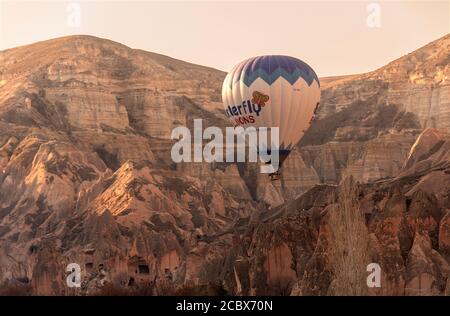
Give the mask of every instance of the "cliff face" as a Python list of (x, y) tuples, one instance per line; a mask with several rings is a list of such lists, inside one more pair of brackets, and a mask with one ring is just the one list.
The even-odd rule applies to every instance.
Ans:
[(370, 73), (350, 76), (326, 78), (322, 79), (322, 99), (319, 114), (320, 118), (311, 128), (302, 141), (302, 156), (317, 172), (321, 181), (327, 183), (337, 183), (343, 176), (351, 174), (358, 180), (366, 182), (393, 176), (397, 174), (411, 146), (421, 130), (428, 127), (442, 129), (450, 128), (449, 80), (450, 70), (449, 64), (450, 36), (448, 35)]
[(192, 124), (192, 118), (203, 117), (210, 124), (225, 126), (222, 112), (218, 111), (223, 73), (206, 67), (197, 66), (156, 54), (131, 49), (120, 44), (92, 37), (74, 36), (35, 44), (1, 52), (0, 131), (1, 241), (0, 248), (0, 280), (30, 280), (34, 291), (43, 294), (63, 293), (67, 290), (61, 278), (69, 261), (82, 265), (87, 282), (83, 286), (88, 292), (107, 281), (122, 285), (163, 280), (170, 275), (174, 282), (184, 281), (185, 276), (198, 274), (197, 267), (185, 266), (190, 252), (203, 236), (215, 235), (241, 216), (247, 216), (256, 210), (256, 203), (250, 198), (246, 184), (240, 189), (224, 191), (226, 186), (234, 187), (242, 181), (235, 171), (235, 179), (227, 179), (231, 173), (216, 169), (217, 177), (193, 178), (174, 170), (169, 156), (171, 131), (175, 126)]
[[(27, 287), (37, 294), (79, 294), (65, 286), (65, 267), (72, 262), (80, 264), (83, 274), (82, 293), (96, 293), (107, 283), (126, 289), (151, 288), (153, 293), (163, 294), (182, 285), (222, 283), (230, 293), (257, 294), (325, 294), (333, 291), (333, 266), (329, 259), (329, 226), (327, 214), (334, 204), (335, 185), (349, 175), (364, 184), (357, 185), (367, 218), (368, 234), (376, 246), (369, 255), (386, 269), (387, 294), (447, 293), (449, 231), (448, 140), (444, 129), (450, 127), (448, 91), (450, 40), (447, 36), (372, 73), (345, 77), (323, 78), (322, 83), (323, 94), (319, 117), (296, 150), (286, 159), (281, 181), (271, 183), (266, 176), (259, 174), (257, 164), (174, 164), (170, 157), (172, 128), (181, 125), (192, 126), (194, 118), (203, 118), (204, 124), (224, 127), (228, 125), (222, 109), (220, 93), (224, 73), (210, 68), (194, 65), (160, 55), (132, 49), (110, 41), (87, 36), (76, 36), (47, 41), (0, 52), (0, 282)], [(427, 127), (436, 127), (420, 134)]]

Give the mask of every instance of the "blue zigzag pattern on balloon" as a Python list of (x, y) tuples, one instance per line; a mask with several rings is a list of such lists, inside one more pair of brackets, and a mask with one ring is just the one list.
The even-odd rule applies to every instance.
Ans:
[(318, 77), (309, 65), (294, 57), (275, 55), (263, 56), (253, 58), (246, 61), (237, 66), (231, 74), (231, 77), (228, 83), (229, 87), (231, 88), (233, 84), (241, 80), (248, 87), (258, 78), (260, 78), (270, 85), (275, 82), (278, 78), (282, 77), (292, 85), (301, 77), (310, 85), (315, 80), (320, 87), (320, 83)]
[(319, 82), (315, 74), (311, 74), (310, 72), (306, 72), (301, 69), (297, 68), (293, 73), (289, 73), (285, 70), (280, 67), (275, 70), (272, 74), (268, 74), (265, 70), (261, 69), (257, 69), (257, 70), (247, 75), (244, 72), (242, 80), (246, 86), (250, 86), (257, 78), (260, 78), (270, 85), (274, 83), (278, 78), (282, 77), (292, 85), (297, 81), (300, 77), (304, 79), (307, 83), (310, 86), (315, 79), (319, 85)]

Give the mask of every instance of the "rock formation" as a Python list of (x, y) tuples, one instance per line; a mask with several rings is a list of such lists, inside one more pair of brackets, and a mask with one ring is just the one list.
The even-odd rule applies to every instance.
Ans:
[[(337, 293), (336, 272), (331, 249), (334, 233), (329, 214), (339, 209), (339, 182), (352, 176), (358, 195), (355, 199), (365, 221), (370, 251), (367, 256), (382, 267), (382, 288), (369, 290), (368, 294), (411, 295), (440, 295), (449, 293), (450, 213), (449, 67), (450, 39), (448, 35), (372, 73), (322, 79), (323, 96), (319, 116), (301, 143), (285, 162), (281, 181), (272, 182), (258, 172), (258, 165), (253, 163), (173, 163), (170, 157), (172, 128), (181, 125), (192, 126), (194, 118), (203, 118), (205, 125), (225, 127), (228, 123), (223, 113), (220, 94), (224, 73), (217, 70), (130, 48), (114, 42), (89, 36), (64, 37), (0, 52), (0, 274), (1, 294), (16, 293), (80, 295), (102, 293), (112, 295), (126, 291), (148, 294), (196, 293), (323, 295)], [(82, 285), (79, 289), (66, 287), (68, 263), (79, 263), (82, 273)]]

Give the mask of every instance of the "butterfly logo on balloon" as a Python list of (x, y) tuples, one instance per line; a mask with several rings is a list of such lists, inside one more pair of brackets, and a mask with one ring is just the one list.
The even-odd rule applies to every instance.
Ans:
[(253, 98), (252, 99), (252, 103), (256, 104), (262, 107), (264, 107), (269, 100), (269, 96), (258, 91), (254, 91), (252, 94)]

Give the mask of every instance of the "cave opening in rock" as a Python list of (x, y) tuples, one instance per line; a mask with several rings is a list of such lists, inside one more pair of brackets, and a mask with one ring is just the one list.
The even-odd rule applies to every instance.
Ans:
[(148, 265), (143, 264), (139, 264), (141, 265), (138, 265), (138, 268), (139, 274), (149, 274), (149, 269)]

